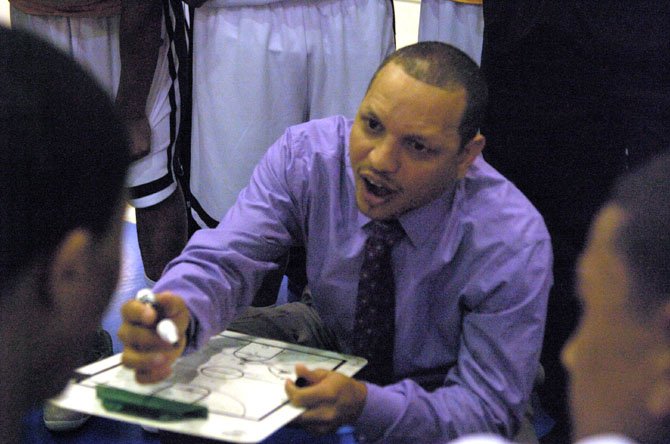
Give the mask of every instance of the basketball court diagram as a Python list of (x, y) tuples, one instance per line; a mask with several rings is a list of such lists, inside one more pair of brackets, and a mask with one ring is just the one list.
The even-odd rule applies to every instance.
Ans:
[(307, 368), (333, 370), (351, 376), (365, 365), (365, 359), (226, 331), (210, 339), (205, 347), (176, 361), (171, 378), (156, 384), (140, 384), (136, 382), (134, 372), (122, 366), (120, 354), (79, 369), (77, 380), (72, 382), (58, 403), (65, 407), (97, 415), (155, 426), (157, 422), (146, 418), (125, 417), (117, 412), (106, 411), (95, 397), (96, 386), (102, 385), (157, 398), (208, 407), (209, 417), (204, 420), (188, 420), (159, 424), (161, 428), (239, 442), (258, 442), (303, 411), (290, 405), (284, 387), (286, 379), (296, 380), (295, 365), (302, 362)]

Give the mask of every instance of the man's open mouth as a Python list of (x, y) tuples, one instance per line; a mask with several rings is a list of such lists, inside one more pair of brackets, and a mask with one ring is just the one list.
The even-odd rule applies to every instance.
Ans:
[(371, 179), (366, 177), (362, 177), (364, 183), (367, 191), (375, 196), (380, 198), (384, 198), (394, 193), (394, 190), (386, 187), (380, 184), (375, 182)]

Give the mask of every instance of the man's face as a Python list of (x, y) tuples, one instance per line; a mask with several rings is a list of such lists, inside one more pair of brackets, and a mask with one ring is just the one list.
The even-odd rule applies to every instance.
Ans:
[(624, 220), (625, 214), (618, 206), (609, 205), (602, 210), (595, 221), (590, 234), (587, 246), (579, 262), (577, 273), (578, 290), (583, 306), (583, 312), (580, 325), (563, 351), (563, 361), (570, 374), (570, 396), (575, 438), (606, 432), (618, 433), (637, 438), (652, 430), (648, 402), (652, 398), (662, 370), (660, 358), (666, 354), (660, 318), (651, 314), (648, 318), (635, 309), (635, 296), (630, 295), (630, 274), (622, 257), (615, 249), (614, 241), (618, 228)]
[(370, 87), (360, 107), (351, 131), (350, 146), (350, 157), (356, 184), (356, 199), (359, 210), (372, 219), (382, 220), (396, 217), (412, 209), (423, 206), (453, 187), (456, 180), (462, 178), (472, 162), (483, 146), (483, 138), (478, 136), (479, 143), (471, 141), (463, 152), (459, 152), (461, 140), (458, 130), (466, 104), (466, 94), (464, 90), (447, 91), (417, 80), (405, 73), (399, 65), (391, 63), (381, 70)]

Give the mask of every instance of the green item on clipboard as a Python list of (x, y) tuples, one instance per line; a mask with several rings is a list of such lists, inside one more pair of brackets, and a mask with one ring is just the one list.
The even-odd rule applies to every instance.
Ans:
[(97, 397), (101, 400), (103, 405), (107, 410), (121, 413), (125, 413), (149, 418), (161, 421), (172, 421), (195, 418), (206, 418), (208, 415), (208, 410), (205, 406), (164, 399), (151, 395), (140, 394), (117, 388), (100, 384), (96, 386)]

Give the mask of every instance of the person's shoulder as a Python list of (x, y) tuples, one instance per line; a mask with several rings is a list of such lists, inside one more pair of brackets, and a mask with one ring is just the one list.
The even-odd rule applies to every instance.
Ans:
[(303, 155), (315, 154), (316, 153), (328, 154), (343, 153), (347, 148), (352, 121), (342, 116), (332, 116), (324, 118), (312, 120), (289, 127), (286, 131), (286, 137), (293, 150), (300, 150)]
[(295, 176), (292, 181), (299, 177), (303, 178), (316, 176), (327, 177), (331, 180), (337, 180), (346, 173), (348, 162), (348, 144), (351, 121), (343, 116), (331, 116), (294, 125), (286, 129), (285, 133), (271, 149), (270, 159), (282, 159), (282, 167), (289, 176)]
[(340, 115), (336, 115), (323, 118), (314, 119), (294, 125), (287, 129), (294, 134), (305, 134), (327, 138), (333, 138), (338, 139), (348, 135), (352, 124), (352, 120)]
[(460, 210), (463, 217), (484, 229), (494, 229), (501, 233), (505, 233), (506, 238), (516, 241), (521, 240), (532, 241), (548, 239), (549, 235), (543, 218), (538, 211), (525, 195), (511, 182), (485, 161), (480, 155), (471, 166), (462, 184), (462, 201)]
[(493, 216), (504, 210), (509, 211), (510, 208), (520, 210), (522, 214), (534, 215), (538, 213), (532, 204), (517, 187), (494, 168), (480, 155), (470, 167), (463, 181), (464, 198), (470, 208), (476, 209), (484, 205), (487, 213)]

